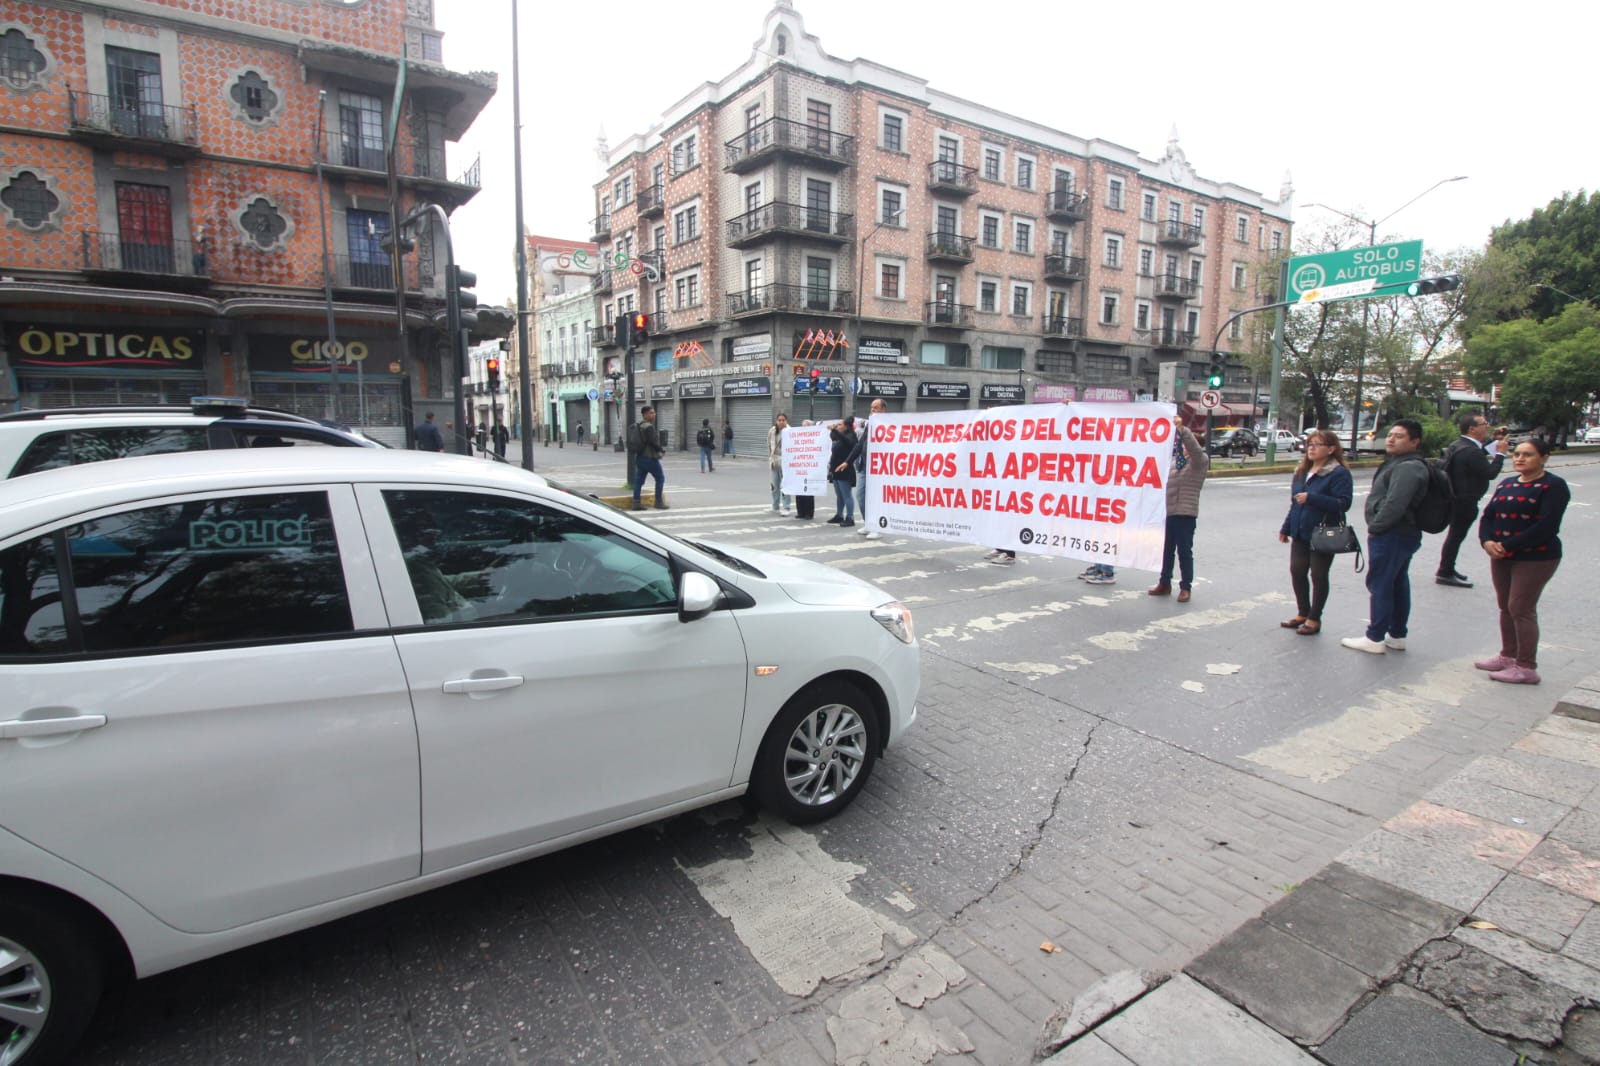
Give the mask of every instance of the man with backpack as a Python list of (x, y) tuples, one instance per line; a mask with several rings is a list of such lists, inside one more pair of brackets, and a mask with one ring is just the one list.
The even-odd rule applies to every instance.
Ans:
[(1365, 506), (1368, 567), (1366, 579), (1370, 602), (1368, 627), (1363, 636), (1344, 638), (1341, 643), (1351, 649), (1376, 654), (1405, 649), (1411, 601), (1408, 569), (1412, 558), (1421, 545), (1423, 526), (1419, 525), (1418, 512), (1430, 490), (1431, 472), (1420, 453), (1423, 431), (1419, 421), (1407, 418), (1398, 420), (1386, 434), (1386, 460), (1375, 475)]
[(1506, 456), (1500, 452), (1492, 454), (1486, 450), (1486, 445), (1494, 431), (1487, 419), (1480, 414), (1462, 416), (1458, 423), (1461, 435), (1446, 448), (1441, 458), (1448, 469), (1454, 495), (1451, 517), (1436, 572), (1436, 584), (1472, 589), (1473, 583), (1455, 568), (1459, 549), (1479, 516), (1478, 502), (1494, 479), (1501, 471)]
[(708, 419), (702, 419), (702, 425), (696, 435), (696, 443), (699, 449), (700, 457), (700, 472), (714, 471), (714, 455), (716, 443), (716, 433), (711, 427)]

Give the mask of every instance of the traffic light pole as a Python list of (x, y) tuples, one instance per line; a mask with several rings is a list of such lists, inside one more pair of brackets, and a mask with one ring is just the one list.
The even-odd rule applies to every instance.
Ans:
[(459, 454), (470, 455), (471, 440), (467, 420), (468, 408), (464, 382), (468, 375), (465, 335), (461, 325), (461, 311), (456, 276), (457, 272), (448, 215), (440, 205), (429, 201), (415, 206), (398, 225), (403, 230), (414, 224), (425, 214), (432, 213), (438, 221), (443, 237), (445, 258), (446, 300), (446, 330), (451, 349), (452, 385), (455, 396), (455, 449)]
[(617, 320), (619, 325), (627, 330), (628, 336), (625, 351), (625, 379), (626, 385), (622, 408), (626, 415), (623, 427), (623, 434), (625, 461), (625, 485), (631, 493), (635, 483), (636, 470), (635, 466), (636, 454), (628, 447), (629, 433), (636, 420), (634, 404), (634, 382), (635, 378), (634, 355), (636, 347), (630, 314)]

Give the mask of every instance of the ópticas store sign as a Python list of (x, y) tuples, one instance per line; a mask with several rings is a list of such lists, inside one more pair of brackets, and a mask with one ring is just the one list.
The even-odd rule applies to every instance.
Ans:
[(183, 369), (192, 371), (200, 366), (204, 349), (203, 331), (150, 330), (138, 328), (120, 329), (80, 329), (6, 322), (4, 337), (13, 365), (27, 367), (73, 368), (104, 367), (136, 367), (148, 369)]

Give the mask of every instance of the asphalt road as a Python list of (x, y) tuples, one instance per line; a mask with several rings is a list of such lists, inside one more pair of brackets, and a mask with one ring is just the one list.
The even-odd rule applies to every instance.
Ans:
[[(832, 1063), (877, 1046), (874, 1061), (1028, 1063), (1052, 1013), (1099, 976), (1122, 967), (1178, 967), (1476, 756), (1499, 750), (1545, 714), (1567, 685), (1592, 672), (1600, 631), (1593, 567), (1600, 456), (1560, 456), (1552, 466), (1574, 486), (1564, 532), (1567, 560), (1542, 601), (1541, 687), (1496, 686), (1469, 663), (1498, 649), (1488, 567), (1468, 546), (1461, 567), (1481, 584), (1467, 591), (1432, 584), (1439, 537), (1428, 537), (1413, 567), (1415, 603), (1408, 651), (1376, 657), (1341, 649), (1337, 638), (1362, 631), (1367, 605), (1360, 577), (1339, 560), (1323, 635), (1301, 638), (1276, 625), (1294, 611), (1278, 527), (1288, 496), (1283, 475), (1214, 478), (1203, 494), (1193, 603), (1145, 596), (1154, 575), (1122, 570), (1114, 587), (1077, 582), (1081, 562), (1024, 555), (1010, 568), (985, 565), (980, 548), (894, 538), (870, 541), (821, 522), (803, 523), (771, 514), (763, 461), (721, 460), (716, 474), (698, 474), (692, 452), (668, 458), (669, 511), (648, 517), (673, 532), (807, 555), (876, 582), (912, 606), (925, 653), (919, 724), (880, 764), (866, 794), (838, 820), (799, 831), (750, 816), (736, 803), (611, 838), (141, 983), (106, 1006), (92, 1031), (83, 1063)], [(535, 450), (538, 470), (583, 491), (612, 492), (620, 481), (621, 456), (574, 448)]]

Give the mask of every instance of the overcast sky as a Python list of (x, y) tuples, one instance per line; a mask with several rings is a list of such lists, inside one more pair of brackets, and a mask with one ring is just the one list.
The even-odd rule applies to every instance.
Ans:
[[(1412, 3), (1372, 0), (1297, 5), (1265, 0), (1155, 0), (1137, 5), (985, 0), (980, 4), (909, 5), (878, 0), (793, 0), (807, 29), (833, 57), (868, 59), (929, 81), (931, 87), (1080, 136), (1106, 139), (1158, 159), (1174, 125), (1190, 164), (1206, 179), (1231, 182), (1275, 196), (1287, 170), (1295, 187), (1295, 221), (1304, 229), (1337, 218), (1307, 205), (1320, 201), (1370, 220), (1380, 220), (1441, 179), (1465, 174), (1470, 179), (1441, 186), (1379, 227), (1379, 237), (1422, 238), (1430, 251), (1482, 246), (1492, 226), (1528, 214), (1563, 192), (1597, 185), (1600, 157), (1593, 130), (1595, 12), (1585, 0), (1527, 0), (1513, 5)], [(654, 0), (611, 0), (602, 4), (524, 0), (519, 10), (525, 224), (532, 233), (587, 241), (601, 167), (593, 148), (602, 126), (613, 145), (658, 120), (662, 111), (703, 82), (719, 80), (748, 58), (771, 0), (697, 0), (693, 7)], [(515, 295), (511, 0), (439, 0), (436, 15), (448, 67), (499, 72), (499, 92), (452, 154), (452, 171), (483, 155), (483, 191), (453, 216), (457, 261), (478, 274), (480, 300), (498, 303)]]

